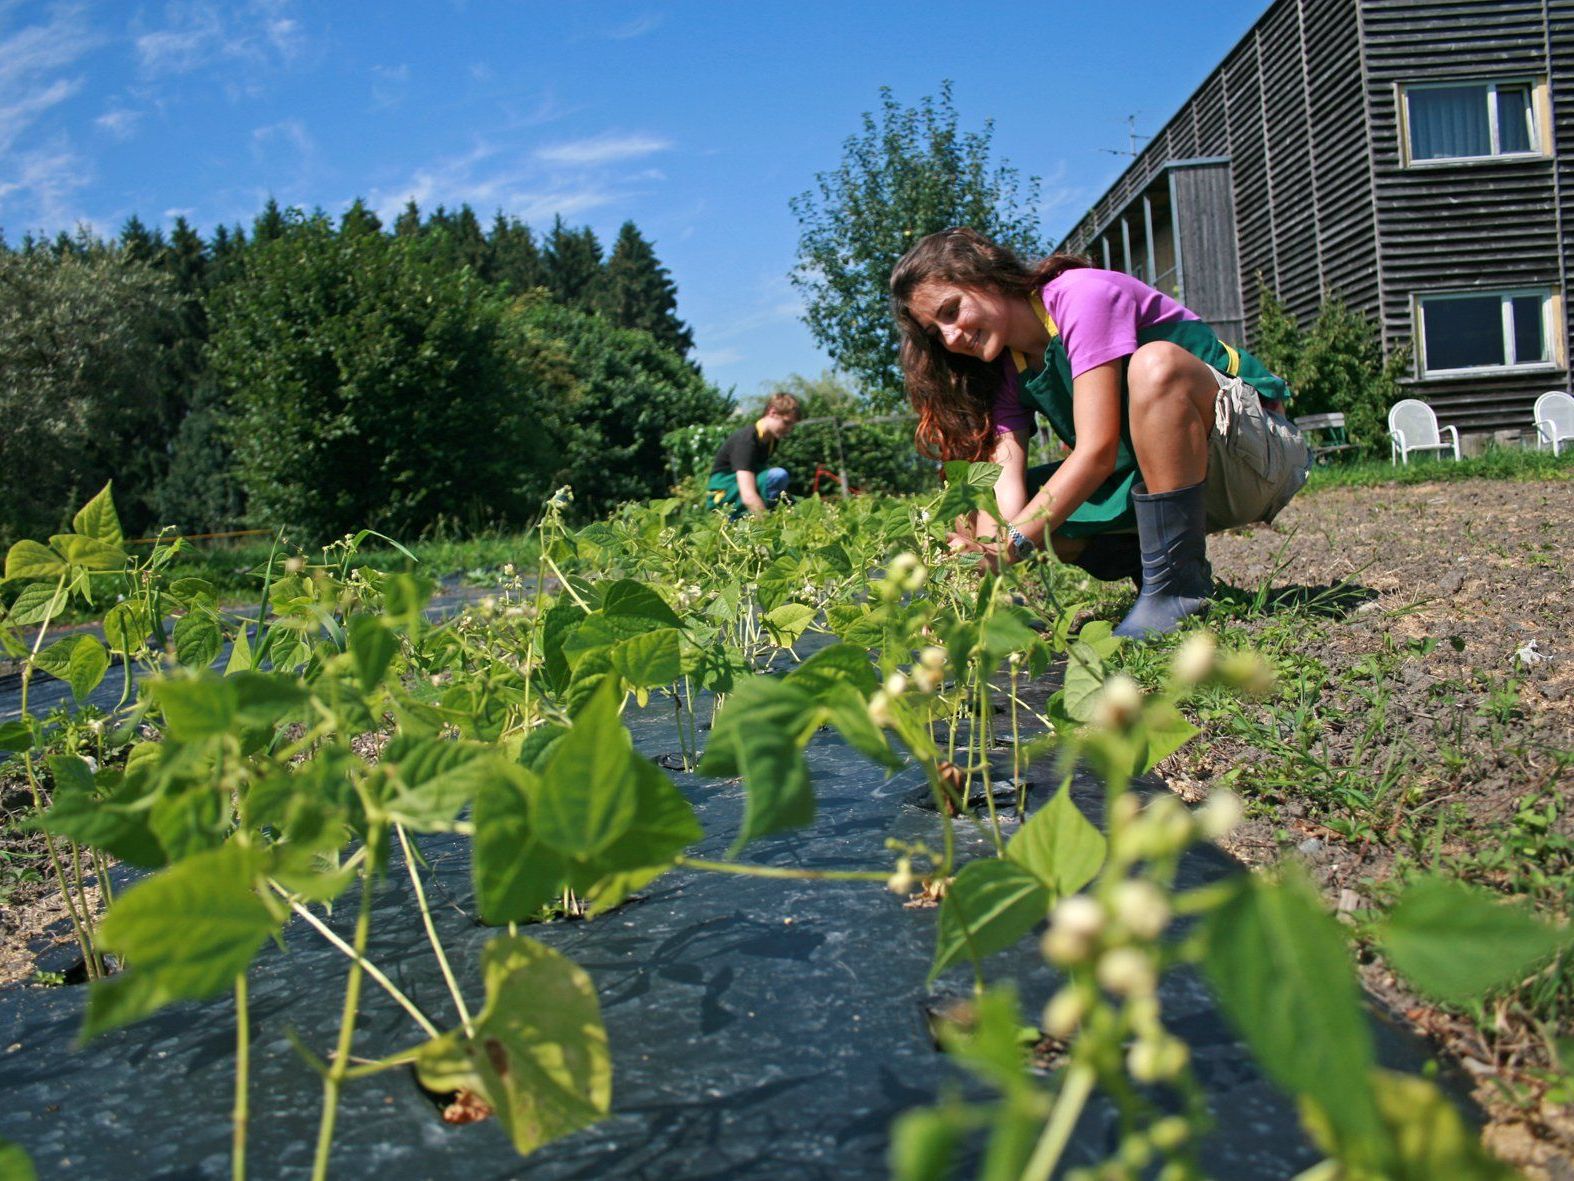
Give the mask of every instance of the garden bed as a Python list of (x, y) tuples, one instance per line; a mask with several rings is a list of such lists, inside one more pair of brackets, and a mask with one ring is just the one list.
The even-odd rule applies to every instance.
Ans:
[[(1230, 849), (1250, 865), (1270, 865), (1287, 856), (1306, 862), (1333, 906), (1355, 920), (1386, 901), (1405, 872), (1427, 866), (1531, 899), (1550, 917), (1566, 917), (1574, 876), (1574, 545), (1574, 486), (1566, 480), (1527, 482), (1469, 480), (1444, 484), (1326, 489), (1294, 500), (1272, 528), (1211, 538), (1209, 555), (1235, 603), (1222, 617), (1226, 631), (1242, 630), (1279, 666), (1282, 694), (1245, 718), (1201, 718), (1208, 741), (1189, 744), (1159, 768), (1173, 788), (1189, 799), (1228, 783), (1248, 798), (1250, 821), (1231, 837)], [(1574, 1124), (1558, 1090), (1547, 1096), (1548, 1034), (1570, 1036), (1568, 979), (1541, 979), (1474, 1016), (1424, 1004), (1374, 962), (1365, 968), (1366, 985), (1461, 1060), (1478, 1081), (1477, 1098), (1493, 1113), (1487, 1143), (1533, 1176), (1566, 1177), (1574, 1165)], [(1255, 601), (1263, 585), (1272, 588), (1267, 603)]]

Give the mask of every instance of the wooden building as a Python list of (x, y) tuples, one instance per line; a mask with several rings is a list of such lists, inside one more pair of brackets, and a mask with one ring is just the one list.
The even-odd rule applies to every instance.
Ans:
[(1414, 346), (1408, 388), (1463, 432), (1529, 428), (1532, 402), (1544, 390), (1570, 387), (1568, 287), (1574, 248), (1574, 0), (1277, 0), (1060, 244), (1176, 294), (1228, 338), (1252, 340), (1262, 280), (1307, 327), (1325, 291), (1336, 293), (1380, 325), (1384, 347)]

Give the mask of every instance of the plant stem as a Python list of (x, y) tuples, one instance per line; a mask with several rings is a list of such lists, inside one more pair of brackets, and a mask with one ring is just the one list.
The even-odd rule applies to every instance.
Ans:
[(232, 1181), (244, 1181), (246, 1168), (245, 1161), (249, 1114), (248, 1093), (249, 1067), (249, 1016), (246, 974), (242, 972), (235, 977), (236, 1029), (236, 1068), (234, 1102), (232, 1113)]
[(435, 1025), (375, 964), (356, 953), (354, 949), (302, 904), (289, 897), (289, 893), (276, 883), (270, 881), (270, 886), (286, 900), (293, 911), (300, 916), (331, 944), (353, 960), (358, 960), (365, 973), (383, 988), (388, 995), (405, 1010), (430, 1038), (435, 1039), (442, 1035)]
[[(349, 1066), (362, 979), (364, 951), (369, 934), (376, 857), (368, 857), (363, 872), (361, 900), (354, 935), (352, 963), (347, 977), (340, 1029), (334, 1056), (323, 1079), (324, 1099), (311, 1181), (322, 1181), (326, 1179), (341, 1085)], [(368, 834), (368, 846), (374, 846), (385, 835), (382, 827), (374, 827)]]
[(811, 880), (866, 881), (885, 882), (890, 875), (881, 871), (799, 869), (758, 865), (734, 862), (721, 862), (684, 856), (680, 855), (674, 859), (674, 865), (700, 870), (749, 876), (782, 879)]
[(1069, 1067), (1066, 1078), (1045, 1127), (1021, 1176), (1020, 1181), (1049, 1181), (1066, 1146), (1094, 1085), (1095, 1073), (1091, 1067), (1078, 1063)]
[(411, 843), (402, 825), (395, 826), (421, 914), (425, 930), (462, 1023), (467, 1038), (474, 1038), (473, 1021), (435, 928), (416, 864)]

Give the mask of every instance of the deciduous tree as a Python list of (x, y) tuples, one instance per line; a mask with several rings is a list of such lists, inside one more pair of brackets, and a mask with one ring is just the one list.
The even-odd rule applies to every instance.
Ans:
[(802, 227), (792, 281), (805, 298), (805, 320), (813, 336), (842, 370), (856, 378), (884, 406), (900, 401), (902, 384), (897, 362), (897, 339), (888, 307), (888, 280), (893, 267), (905, 251), (925, 235), (955, 225), (967, 225), (1032, 257), (1041, 250), (1035, 213), (1038, 179), (1021, 180), (1015, 168), (991, 161), (992, 122), (986, 120), (981, 131), (961, 132), (948, 81), (936, 97), (924, 97), (915, 108), (902, 107), (889, 88), (881, 88), (881, 110), (863, 115), (863, 130), (844, 142), (842, 164), (817, 176), (816, 187), (789, 202)]

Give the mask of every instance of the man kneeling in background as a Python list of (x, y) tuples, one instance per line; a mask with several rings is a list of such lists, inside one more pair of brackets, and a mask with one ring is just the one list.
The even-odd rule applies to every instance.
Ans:
[(767, 465), (777, 443), (791, 431), (801, 416), (801, 403), (794, 395), (780, 392), (771, 395), (766, 403), (763, 416), (729, 435), (717, 453), (707, 487), (707, 501), (713, 509), (729, 509), (734, 519), (748, 512), (761, 516), (776, 502), (787, 486), (789, 474), (783, 467)]

